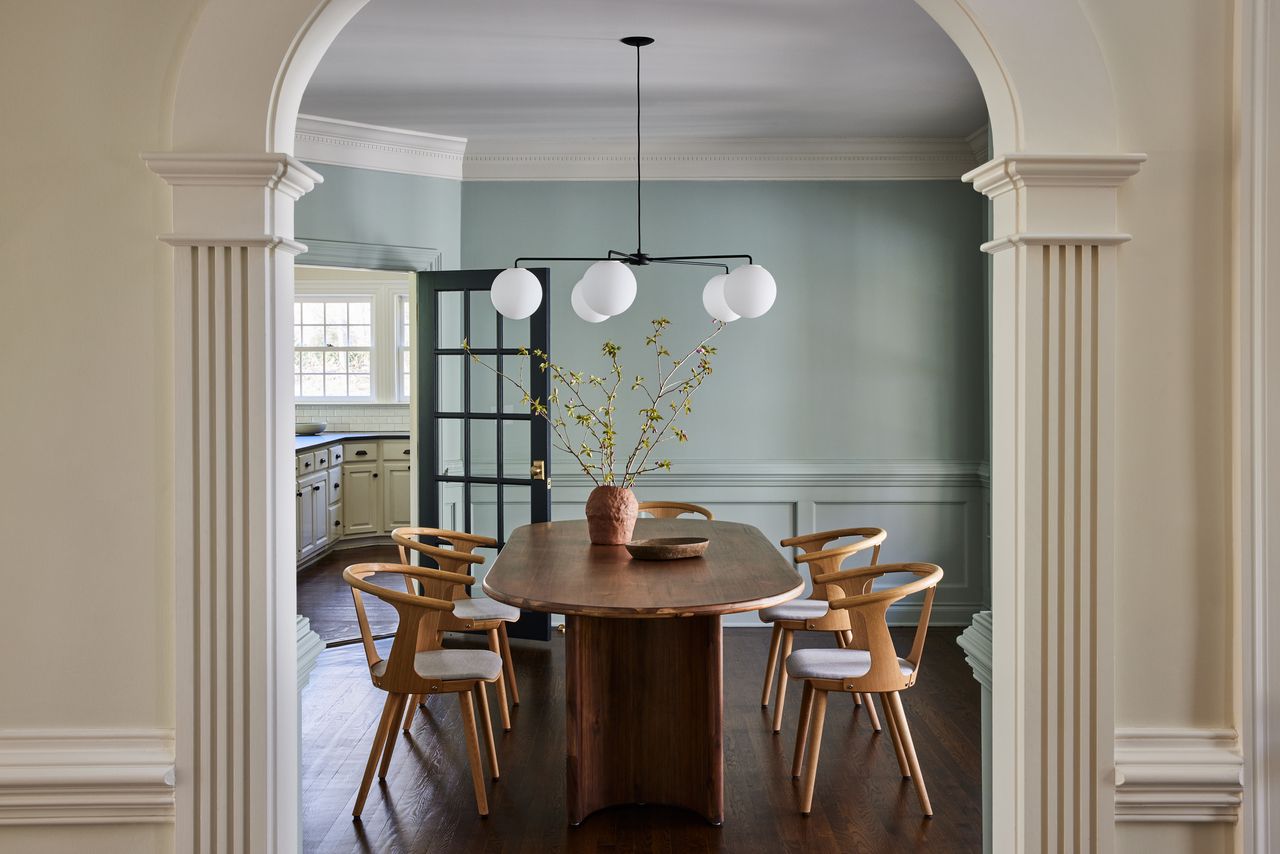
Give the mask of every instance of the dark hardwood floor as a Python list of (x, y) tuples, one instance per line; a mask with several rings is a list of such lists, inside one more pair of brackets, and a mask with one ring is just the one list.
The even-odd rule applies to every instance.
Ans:
[[(401, 735), (385, 785), (374, 783), (361, 822), (353, 822), (350, 812), (385, 695), (371, 685), (361, 647), (347, 646), (325, 650), (302, 696), (303, 832), (306, 852), (664, 852), (972, 852), (981, 851), (980, 690), (955, 643), (958, 629), (931, 630), (919, 683), (902, 696), (936, 813), (932, 821), (922, 818), (911, 782), (900, 777), (888, 732), (874, 737), (866, 716), (846, 697), (831, 698), (812, 816), (798, 814), (799, 783), (788, 776), (801, 690), (792, 685), (782, 734), (772, 735), (769, 715), (758, 703), (769, 632), (765, 629), (725, 629), (725, 822), (717, 829), (689, 811), (657, 807), (620, 807), (595, 813), (574, 829), (565, 819), (565, 723), (563, 637), (555, 634), (551, 643), (512, 640), (522, 702), (513, 712), (513, 731), (505, 733), (495, 724), (502, 778), (489, 786), (490, 817), (476, 815), (456, 697), (431, 697), (426, 714), (418, 712), (411, 736)], [(830, 638), (798, 633), (796, 647), (830, 644)], [(449, 646), (481, 645), (469, 637), (450, 637)], [(340, 556), (341, 565), (355, 562), (347, 551)], [(908, 635), (899, 633), (899, 648), (909, 645)]]
[[(370, 562), (400, 563), (397, 546), (388, 544), (333, 551), (297, 574), (297, 612), (311, 620), (311, 627), (328, 645), (357, 641), (360, 635), (350, 589), (342, 578), (342, 571), (349, 565)], [(394, 633), (397, 617), (393, 608), (371, 596), (366, 596), (364, 601), (374, 635)], [(375, 576), (372, 582), (402, 589), (404, 583), (395, 577)]]

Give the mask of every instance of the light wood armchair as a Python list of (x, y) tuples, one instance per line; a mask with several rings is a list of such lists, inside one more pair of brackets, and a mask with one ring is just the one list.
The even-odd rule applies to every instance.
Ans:
[[(469, 597), (463, 586), (453, 585), (441, 592), (440, 597), (454, 601), (453, 611), (441, 617), (438, 631), (481, 631), (487, 634), (490, 649), (501, 656), (503, 663), (503, 674), (497, 685), (499, 711), (504, 731), (512, 729), (507, 697), (509, 689), (513, 706), (520, 704), (506, 624), (520, 620), (520, 610), (492, 599)], [(449, 530), (419, 527), (402, 527), (392, 531), (393, 541), (398, 545), (402, 564), (409, 565), (409, 551), (415, 552), (435, 563), (441, 570), (465, 574), (471, 565), (483, 564), (486, 559), (472, 552), (477, 548), (497, 548), (497, 541), (483, 536)], [(408, 732), (416, 709), (422, 705), (425, 698), (420, 696), (408, 706), (402, 727)], [(451, 547), (446, 548), (419, 541), (417, 537), (428, 537), (447, 542)], [(413, 579), (405, 579), (410, 592), (415, 592)], [(434, 595), (424, 588), (425, 595)]]
[(670, 501), (643, 501), (638, 504), (638, 513), (647, 513), (654, 518), (676, 518), (687, 513), (700, 515), (707, 520), (714, 520), (712, 512), (708, 509), (699, 505), (689, 503)]
[[(785, 661), (791, 653), (795, 631), (833, 632), (838, 647), (843, 648), (858, 644), (859, 639), (853, 631), (847, 612), (830, 608), (830, 599), (845, 595), (836, 587), (819, 583), (817, 576), (837, 571), (845, 560), (868, 549), (872, 549), (870, 563), (873, 567), (878, 563), (880, 548), (887, 536), (885, 529), (870, 527), (857, 527), (819, 532), (781, 540), (782, 547), (799, 547), (802, 553), (794, 558), (796, 564), (807, 566), (813, 583), (809, 597), (758, 611), (759, 618), (773, 627), (761, 700), (761, 708), (767, 708), (779, 661)], [(772, 727), (775, 733), (781, 730), (788, 678), (784, 667), (779, 674)], [(879, 732), (881, 727), (873, 705), (865, 703), (874, 731)], [(859, 538), (845, 545), (827, 548), (833, 541), (851, 537)], [(855, 693), (854, 702), (862, 704), (863, 698)]]
[[(804, 766), (801, 813), (810, 814), (829, 691), (880, 696), (902, 776), (913, 780), (923, 813), (932, 817), (931, 806), (899, 692), (909, 689), (918, 680), (932, 604), (944, 570), (928, 563), (895, 563), (846, 570), (819, 575), (814, 581), (840, 589), (843, 595), (830, 601), (830, 608), (847, 612), (856, 634), (860, 632), (866, 643), (865, 648), (831, 649), (808, 649), (795, 652), (785, 660), (788, 674), (805, 682), (791, 775), (798, 779)], [(924, 595), (911, 651), (904, 657), (898, 656), (887, 622), (887, 609), (904, 598), (923, 591)], [(876, 578), (891, 573), (911, 573), (916, 579), (888, 589), (872, 590)], [(808, 758), (802, 763), (807, 740)]]
[[(493, 780), (500, 777), (485, 685), (498, 679), (503, 668), (499, 656), (489, 650), (443, 650), (438, 643), (440, 619), (455, 607), (452, 601), (443, 597), (400, 592), (368, 581), (375, 574), (394, 574), (419, 581), (435, 592), (442, 586), (461, 586), (474, 582), (471, 576), (433, 569), (390, 564), (368, 563), (346, 567), (342, 576), (351, 589), (371, 679), (374, 685), (388, 694), (353, 810), (354, 819), (360, 819), (376, 767), (379, 779), (384, 781), (397, 740), (391, 732), (411, 697), (429, 694), (454, 693), (458, 695), (478, 813), (489, 814), (473, 702), (477, 702)], [(375, 646), (362, 597), (367, 593), (396, 608), (399, 620), (389, 653), (384, 660)]]

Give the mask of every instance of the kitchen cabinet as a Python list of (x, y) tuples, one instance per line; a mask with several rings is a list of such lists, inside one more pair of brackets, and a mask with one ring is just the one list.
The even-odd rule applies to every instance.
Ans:
[(410, 526), (410, 483), (411, 469), (408, 461), (394, 460), (384, 460), (379, 463), (379, 472), (382, 483), (383, 494), (382, 499), (382, 530), (388, 533), (395, 528)]
[(344, 463), (342, 470), (343, 509), (345, 516), (343, 528), (344, 535), (377, 533), (381, 531), (381, 503), (382, 493), (379, 487), (379, 462)]

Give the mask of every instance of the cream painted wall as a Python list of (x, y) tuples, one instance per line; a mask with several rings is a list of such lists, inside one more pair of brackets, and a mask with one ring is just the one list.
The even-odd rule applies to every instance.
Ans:
[[(167, 229), (167, 189), (140, 161), (139, 151), (166, 148), (174, 77), (181, 49), (199, 4), (193, 0), (121, 0), (108, 4), (56, 0), (38, 4), (5, 4), (0, 32), (0, 188), (0, 318), (0, 380), (6, 417), (0, 420), (0, 445), (6, 449), (0, 504), (0, 534), (7, 546), (0, 568), (0, 730), (173, 726), (172, 433), (171, 251), (154, 238)], [(0, 827), (0, 851), (161, 851), (171, 847), (171, 828), (153, 825), (106, 829), (65, 828), (47, 831)]]

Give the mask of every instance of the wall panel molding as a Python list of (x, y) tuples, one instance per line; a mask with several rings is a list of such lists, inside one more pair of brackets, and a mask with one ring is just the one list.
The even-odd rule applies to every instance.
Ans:
[(1117, 822), (1232, 822), (1238, 821), (1243, 796), (1244, 764), (1238, 733), (1232, 729), (1120, 728), (1115, 731), (1115, 809)]
[(174, 731), (162, 729), (50, 729), (0, 731), (0, 825), (132, 824), (172, 823), (175, 814)]

